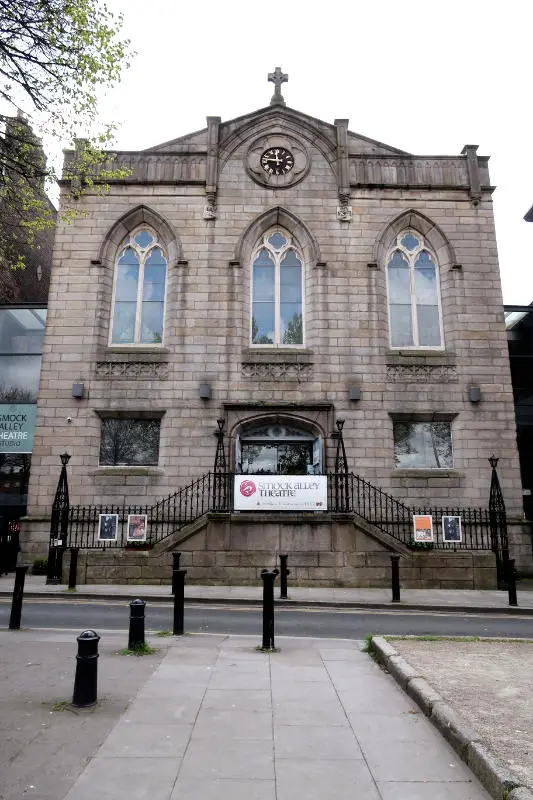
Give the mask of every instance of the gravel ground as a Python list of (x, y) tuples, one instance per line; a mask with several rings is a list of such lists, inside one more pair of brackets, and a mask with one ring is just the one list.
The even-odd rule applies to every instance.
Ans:
[(533, 790), (533, 677), (533, 642), (493, 640), (489, 641), (462, 641), (454, 640), (432, 641), (389, 638), (391, 643), (412, 666), (421, 672), (426, 679), (456, 711), (460, 713), (480, 735), (482, 740), (503, 765), (515, 772), (528, 787)]
[(98, 705), (91, 710), (75, 710), (70, 705), (73, 689), (77, 643), (72, 633), (23, 631), (0, 631), (0, 800), (62, 800), (94, 753), (166, 653), (167, 644), (164, 639), (153, 638), (150, 643), (159, 650), (156, 654), (139, 657), (118, 655), (117, 651), (127, 645), (127, 634), (103, 633), (99, 646), (98, 685)]

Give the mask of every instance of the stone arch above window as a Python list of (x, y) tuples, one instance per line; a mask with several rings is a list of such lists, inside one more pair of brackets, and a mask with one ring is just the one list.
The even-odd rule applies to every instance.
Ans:
[(250, 344), (254, 346), (300, 346), (304, 344), (304, 264), (300, 248), (292, 236), (283, 228), (278, 225), (265, 232), (256, 244), (251, 256), (251, 307)]
[(406, 228), (397, 235), (385, 258), (386, 267), (390, 344), (392, 348), (431, 348), (442, 349), (444, 343), (441, 307), (439, 273), (437, 259), (423, 236), (414, 228)]
[(108, 266), (114, 264), (117, 251), (126, 237), (133, 231), (143, 225), (147, 225), (156, 231), (161, 243), (165, 247), (169, 265), (174, 266), (180, 263), (185, 263), (180, 239), (174, 232), (167, 221), (157, 212), (144, 205), (140, 205), (130, 210), (112, 225), (103, 240), (98, 256), (98, 261)]
[(427, 244), (433, 251), (438, 261), (441, 271), (457, 267), (457, 260), (453, 247), (443, 232), (437, 224), (423, 214), (413, 209), (410, 209), (398, 215), (385, 226), (375, 242), (372, 263), (381, 268), (386, 264), (386, 257), (401, 231), (405, 229), (413, 229), (423, 236)]
[(323, 469), (323, 433), (318, 426), (300, 418), (276, 414), (262, 416), (240, 424), (235, 434), (235, 469), (238, 474), (321, 474)]
[(319, 244), (305, 223), (297, 216), (281, 206), (275, 206), (257, 217), (250, 224), (241, 236), (236, 246), (231, 264), (240, 266), (249, 263), (254, 249), (262, 236), (271, 228), (278, 226), (285, 229), (293, 238), (299, 248), (306, 265), (323, 265)]

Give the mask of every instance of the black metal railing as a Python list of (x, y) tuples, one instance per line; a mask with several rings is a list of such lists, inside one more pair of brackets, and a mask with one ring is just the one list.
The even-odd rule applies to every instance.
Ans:
[[(408, 506), (357, 475), (341, 473), (328, 475), (328, 509), (333, 512), (353, 514), (412, 549), (434, 548), (453, 551), (464, 550), (494, 550), (494, 531), (491, 535), (491, 517), (488, 510), (483, 508), (450, 506), (423, 506), (418, 507)], [(420, 543), (414, 542), (413, 523), (413, 515), (432, 515), (434, 542)], [(461, 541), (445, 541), (442, 526), (442, 517), (459, 516), (461, 520)]]
[[(504, 530), (499, 519), (496, 527), (494, 515), (488, 509), (465, 507), (410, 507), (355, 474), (343, 472), (328, 474), (328, 513), (345, 513), (364, 521), (401, 543), (414, 549), (431, 548), (450, 551), (473, 550), (501, 550), (500, 529)], [(233, 508), (233, 472), (209, 472), (154, 505), (70, 505), (68, 546), (83, 548), (149, 548), (181, 530), (208, 513), (229, 513)], [(413, 534), (413, 514), (432, 515), (434, 540), (424, 544), (415, 542)], [(444, 516), (459, 516), (461, 520), (461, 541), (444, 541), (442, 522)], [(146, 515), (146, 541), (128, 541), (129, 519), (133, 515)], [(105, 535), (112, 534), (112, 538), (102, 538), (103, 526), (100, 521), (102, 515), (116, 515)]]

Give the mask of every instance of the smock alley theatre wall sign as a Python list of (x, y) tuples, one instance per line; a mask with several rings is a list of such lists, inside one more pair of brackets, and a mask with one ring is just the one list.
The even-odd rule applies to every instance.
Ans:
[(234, 487), (234, 510), (280, 510), (323, 511), (327, 510), (327, 480), (326, 476), (254, 475), (236, 475)]
[(32, 453), (36, 414), (36, 404), (0, 404), (0, 453)]

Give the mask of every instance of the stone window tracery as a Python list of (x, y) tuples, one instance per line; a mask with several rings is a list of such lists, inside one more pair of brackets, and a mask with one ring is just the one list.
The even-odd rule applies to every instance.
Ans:
[(276, 228), (265, 233), (252, 254), (251, 345), (289, 346), (302, 345), (304, 341), (303, 296), (303, 261), (296, 245), (289, 234), (282, 229)]
[(163, 342), (167, 256), (163, 245), (155, 232), (149, 226), (142, 226), (130, 234), (123, 242), (118, 251), (115, 267), (110, 345), (159, 345)]
[(421, 234), (416, 231), (408, 229), (403, 231), (397, 236), (396, 241), (387, 258), (387, 277), (390, 343), (392, 348), (435, 348), (442, 349), (444, 342), (443, 337), (439, 279), (437, 261)]

